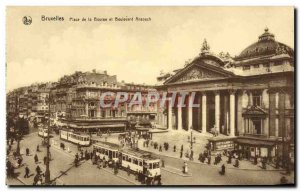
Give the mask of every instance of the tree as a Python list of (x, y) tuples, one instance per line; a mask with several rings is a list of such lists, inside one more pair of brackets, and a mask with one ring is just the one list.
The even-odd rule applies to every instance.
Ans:
[(20, 154), (20, 142), (23, 138), (23, 137), (27, 132), (28, 134), (28, 121), (22, 117), (18, 117), (17, 122), (16, 120), (15, 130), (15, 134), (16, 132), (15, 136), (17, 143), (17, 149), (16, 151), (19, 156)]

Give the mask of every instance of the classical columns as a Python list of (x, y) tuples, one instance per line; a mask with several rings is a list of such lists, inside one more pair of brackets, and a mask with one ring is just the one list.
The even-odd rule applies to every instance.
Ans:
[(177, 126), (178, 124), (177, 130), (182, 130), (182, 99), (179, 95), (178, 99), (177, 110), (178, 123)]
[(85, 108), (86, 116), (88, 117), (89, 116), (89, 112), (87, 111), (89, 110), (88, 107), (89, 109), (88, 102), (85, 103)]
[(229, 91), (230, 95), (230, 136), (235, 136), (235, 96), (236, 90), (231, 90)]
[(220, 132), (220, 92), (218, 91), (213, 92), (215, 93), (215, 123), (216, 131), (219, 132)]
[(170, 102), (172, 102), (170, 98), (168, 101), (168, 130), (172, 130), (172, 103)]
[(204, 91), (202, 94), (202, 133), (206, 133), (206, 129), (207, 125), (206, 123), (207, 115), (206, 117), (207, 113), (207, 101), (206, 94)]
[(188, 109), (188, 119), (187, 130), (192, 130), (193, 120), (193, 112), (192, 103), (191, 94), (189, 94), (188, 98), (188, 102), (186, 106)]

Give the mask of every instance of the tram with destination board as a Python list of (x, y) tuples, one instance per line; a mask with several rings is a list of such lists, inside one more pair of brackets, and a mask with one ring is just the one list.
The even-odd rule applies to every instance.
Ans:
[(65, 130), (61, 129), (60, 132), (60, 139), (65, 140), (78, 145), (83, 146), (89, 146), (91, 143), (91, 139), (90, 135), (83, 134), (81, 133), (77, 133), (71, 130)]
[(111, 143), (103, 142), (99, 142), (94, 144), (93, 143), (93, 148), (96, 155), (103, 159), (103, 157), (107, 160), (113, 161), (117, 163), (119, 163), (119, 167), (125, 170), (129, 170), (137, 174), (138, 173), (142, 173), (148, 180), (151, 179), (160, 180), (161, 178), (160, 159), (152, 156), (150, 152), (135, 149), (129, 148), (121, 148), (119, 145)]

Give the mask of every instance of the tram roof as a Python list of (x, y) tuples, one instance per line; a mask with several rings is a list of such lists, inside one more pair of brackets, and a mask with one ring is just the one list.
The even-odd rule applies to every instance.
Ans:
[(134, 156), (148, 160), (153, 160), (158, 158), (153, 157), (150, 152), (145, 151), (141, 150), (138, 150), (130, 148), (123, 148), (122, 151), (123, 152), (126, 154), (132, 155)]
[(82, 132), (77, 132), (71, 129), (63, 128), (59, 130), (62, 130), (60, 131), (72, 132), (74, 134), (82, 136), (90, 137), (90, 135)]
[(104, 147), (117, 150), (120, 148), (120, 145), (114, 143), (106, 142), (99, 141), (93, 145), (97, 146)]

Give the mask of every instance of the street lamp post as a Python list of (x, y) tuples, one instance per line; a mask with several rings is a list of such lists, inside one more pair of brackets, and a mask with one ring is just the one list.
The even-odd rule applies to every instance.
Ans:
[(48, 121), (48, 125), (47, 142), (47, 158), (46, 162), (45, 179), (45, 184), (48, 185), (51, 183), (50, 178), (50, 171), (49, 167), (50, 159), (49, 160), (50, 154), (50, 114), (51, 116), (50, 109), (50, 102), (51, 90), (49, 93), (48, 109), (49, 115)]
[[(189, 136), (188, 137), (188, 141), (190, 144), (191, 152), (193, 149), (193, 143), (196, 143), (196, 139), (197, 138), (193, 137), (193, 131), (191, 131), (191, 135)], [(191, 128), (192, 128), (192, 127), (191, 126)]]

